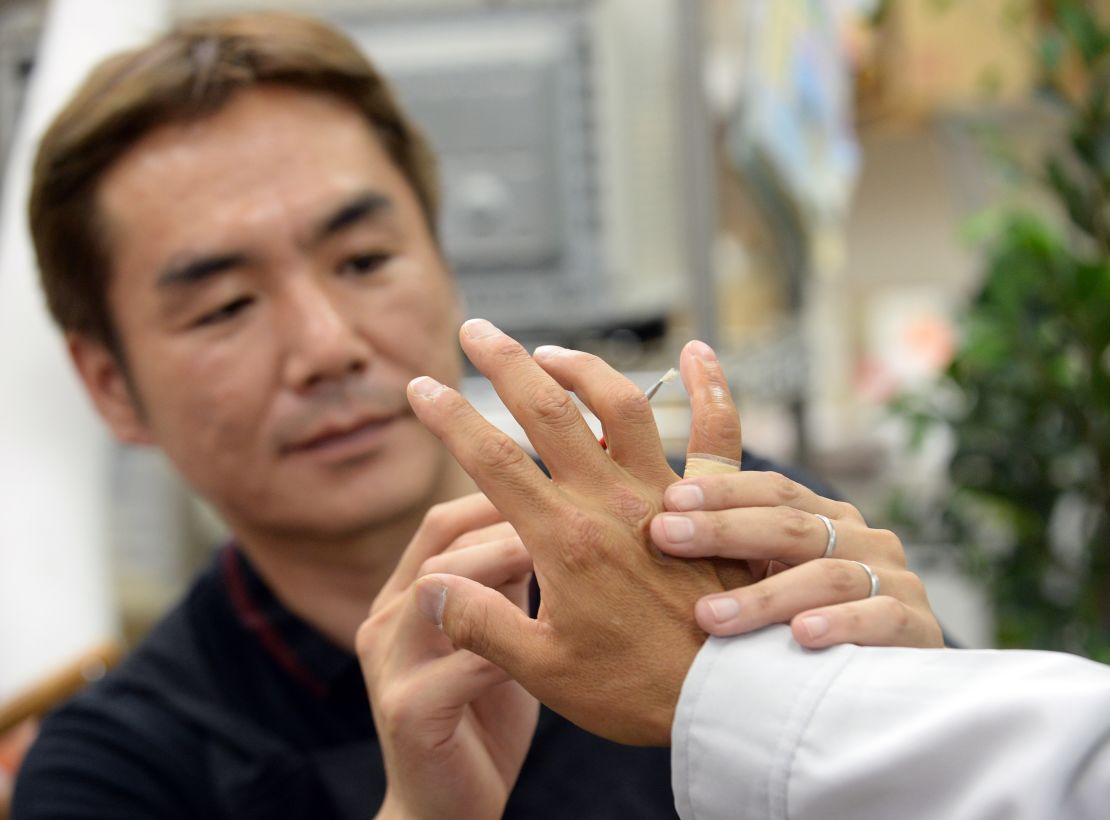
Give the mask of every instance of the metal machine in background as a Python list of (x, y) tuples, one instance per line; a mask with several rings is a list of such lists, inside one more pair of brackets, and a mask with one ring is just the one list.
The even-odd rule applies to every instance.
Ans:
[(644, 329), (661, 325), (674, 308), (685, 278), (681, 135), (676, 89), (677, 53), (673, 26), (676, 4), (667, 0), (598, 0), (594, 2), (474, 4), (376, 16), (367, 10), (336, 15), (394, 83), (405, 106), (427, 133), (440, 158), (444, 197), (440, 224), (445, 250), (470, 306), (506, 329), (524, 337), (574, 337), (621, 328)]
[(8, 154), (15, 135), (15, 129), (26, 93), (28, 80), (34, 64), (35, 54), (41, 34), (45, 8), (43, 3), (26, 0), (0, 0), (0, 181), (2, 181)]
[[(690, 250), (712, 239), (712, 176), (691, 173), (691, 163), (711, 162), (707, 130), (691, 124), (691, 112), (697, 110), (701, 67), (687, 40), (698, 24), (677, 0), (372, 0), (177, 0), (170, 5), (176, 17), (261, 8), (284, 8), (329, 18), (353, 35), (395, 85), (403, 104), (427, 134), (439, 157), (443, 191), (440, 229), (446, 253), (469, 306), (524, 340), (575, 342), (624, 330), (641, 337), (661, 334), (669, 317), (713, 286), (707, 249)], [(5, 0), (5, 26), (0, 39), (0, 150), (6, 148), (34, 53), (44, 2)], [(699, 314), (699, 335), (712, 341), (711, 309)]]
[[(347, 30), (393, 83), (405, 108), (424, 129), (439, 156), (444, 196), (440, 227), (446, 253), (470, 308), (524, 339), (573, 341), (621, 329), (657, 334), (683, 299), (687, 280), (688, 194), (686, 188), (680, 36), (682, 4), (669, 0), (591, 0), (482, 2), (478, 0), (302, 2), (277, 5), (324, 16)], [(259, 7), (261, 3), (178, 0), (178, 14)]]

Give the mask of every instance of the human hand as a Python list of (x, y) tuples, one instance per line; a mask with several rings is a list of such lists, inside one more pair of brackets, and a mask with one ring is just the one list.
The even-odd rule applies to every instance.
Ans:
[(539, 715), (535, 700), (499, 668), (469, 651), (455, 649), (447, 637), (417, 611), (410, 585), (422, 574), (442, 571), (473, 579), (523, 615), (527, 610), (531, 560), (517, 536), (485, 496), (477, 494), (432, 507), (373, 605), (370, 615), (357, 632), (356, 644), (383, 753), (388, 789), (379, 814), (380, 818), (500, 817), (529, 747)]
[[(490, 381), (551, 472), (549, 480), (510, 438), (487, 423), (457, 392), (424, 377), (409, 385), (410, 402), (421, 421), (438, 436), (520, 535), (531, 554), (542, 596), (538, 619), (531, 619), (480, 583), (447, 575), (430, 575), (416, 583), (420, 606), (456, 644), (492, 660), (550, 707), (589, 731), (625, 743), (667, 745), (678, 694), (688, 668), (706, 636), (689, 616), (698, 597), (725, 589), (712, 562), (678, 561), (662, 556), (649, 541), (648, 524), (662, 508), (663, 489), (678, 479), (666, 462), (649, 404), (642, 391), (595, 356), (556, 348), (539, 349), (534, 361), (520, 345), (485, 321), (466, 322), (459, 338), (468, 357)], [(692, 399), (732, 408), (717, 360), (705, 345), (689, 347), (682, 354), (693, 379)], [(696, 442), (712, 454), (739, 459), (739, 423), (710, 425), (710, 438)], [(609, 452), (603, 451), (566, 391), (572, 389), (602, 422)]]
[[(707, 633), (724, 636), (749, 632), (771, 623), (790, 622), (795, 639), (805, 647), (818, 648), (840, 643), (899, 646), (942, 647), (944, 638), (919, 577), (907, 569), (902, 542), (890, 531), (870, 528), (854, 506), (822, 497), (779, 473), (751, 471), (682, 481), (668, 488), (663, 498), (666, 511), (651, 522), (651, 533), (656, 546), (669, 555), (686, 558), (714, 556), (748, 560), (758, 570), (770, 570), (766, 577), (752, 585), (703, 598), (695, 608), (697, 622)], [(827, 517), (836, 537), (835, 550), (825, 556), (831, 533), (817, 513)], [(870, 574), (858, 562), (868, 565), (879, 581), (879, 594), (872, 598)]]

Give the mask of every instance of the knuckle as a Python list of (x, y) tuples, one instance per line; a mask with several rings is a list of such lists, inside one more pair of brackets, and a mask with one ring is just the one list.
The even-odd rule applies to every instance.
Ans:
[(757, 584), (751, 588), (751, 598), (750, 605), (759, 615), (762, 621), (773, 614), (775, 610), (777, 601), (777, 597), (773, 589), (767, 584)]
[(572, 563), (579, 566), (592, 563), (604, 541), (604, 530), (600, 523), (587, 513), (578, 509), (568, 512), (561, 524), (567, 541), (564, 554)]
[(840, 501), (835, 503), (837, 508), (837, 518), (852, 518), (858, 521), (865, 521), (858, 508), (847, 502)]
[(912, 618), (912, 611), (905, 603), (891, 596), (879, 596), (883, 601), (885, 611), (884, 620), (893, 627), (897, 634), (904, 634), (910, 630)]
[(423, 521), (422, 528), (427, 535), (433, 539), (444, 537), (445, 533), (447, 532), (451, 515), (447, 503), (440, 503), (431, 507), (425, 515)]
[(926, 589), (923, 581), (915, 573), (908, 571), (903, 571), (899, 580), (899, 584), (907, 590), (907, 595), (915, 600), (921, 601), (926, 599)]
[(504, 434), (484, 436), (477, 446), (477, 459), (486, 468), (493, 471), (506, 471), (518, 467), (525, 457), (523, 452)]
[(710, 512), (699, 515), (687, 513), (695, 522), (695, 533), (703, 526), (705, 522), (709, 522), (709, 533), (713, 540), (713, 544), (720, 548), (736, 542), (736, 533), (727, 516)]
[(386, 616), (382, 613), (385, 613), (396, 598), (395, 588), (392, 577), (375, 597), (370, 606), (368, 621), (378, 621), (383, 620)]
[(568, 515), (564, 523), (567, 533), (574, 539), (587, 541), (596, 540), (602, 531), (598, 522), (590, 515), (584, 511), (576, 509)]
[(614, 421), (622, 423), (631, 423), (640, 422), (652, 415), (650, 403), (645, 394), (630, 384), (619, 384), (610, 388), (604, 403), (604, 408)]
[(580, 415), (573, 402), (565, 391), (554, 389), (543, 389), (534, 398), (531, 405), (532, 410), (539, 421), (550, 427), (562, 430), (568, 429), (577, 423)]
[(817, 521), (812, 515), (792, 507), (780, 506), (777, 510), (781, 531), (787, 541), (793, 543), (804, 543), (810, 539), (814, 531), (813, 524)]
[(768, 472), (766, 476), (771, 496), (776, 499), (779, 505), (788, 506), (800, 496), (800, 487), (791, 479), (779, 472)]
[(906, 563), (905, 551), (900, 539), (893, 531), (886, 529), (872, 530), (884, 557), (891, 563), (901, 568), (905, 567)]
[(623, 520), (638, 524), (647, 524), (649, 518), (656, 512), (656, 508), (646, 499), (636, 492), (626, 487), (616, 487), (610, 494), (610, 505), (615, 513)]
[(356, 654), (366, 661), (376, 656), (381, 630), (373, 622), (372, 618), (367, 618), (360, 625), (356, 633)]
[(385, 719), (387, 726), (387, 731), (405, 732), (407, 724), (411, 721), (414, 701), (409, 685), (401, 682), (392, 682), (382, 687), (376, 698), (378, 710)]
[(925, 646), (936, 647), (943, 647), (945, 644), (945, 637), (942, 629), (939, 623), (934, 617), (929, 617), (925, 633)]
[(505, 365), (517, 362), (524, 358), (530, 358), (518, 342), (507, 335), (503, 334), (486, 340), (487, 344), (487, 352), (495, 361), (495, 365)]
[(863, 570), (850, 561), (824, 560), (826, 581), (830, 589), (839, 595), (850, 600), (853, 596), (858, 597), (858, 593), (863, 581)]
[(492, 545), (492, 558), (498, 566), (507, 567), (513, 566), (519, 561), (527, 560), (527, 551), (522, 541), (518, 538), (507, 538)]
[(422, 577), (426, 575), (447, 572), (446, 563), (448, 559), (442, 554), (429, 557), (422, 562), (419, 569), (417, 577)]

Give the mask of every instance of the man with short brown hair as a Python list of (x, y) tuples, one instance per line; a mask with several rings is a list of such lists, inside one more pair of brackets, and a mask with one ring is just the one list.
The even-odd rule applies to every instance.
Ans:
[[(666, 750), (618, 748), (545, 713), (520, 776), (536, 722), (535, 702), (490, 665), (446, 645), (426, 707), (455, 709), (450, 738), (470, 737), (465, 756), (412, 745), (430, 716), (405, 712), (422, 671), (411, 664), (382, 678), (374, 706), (391, 730), (378, 738), (354, 649), (355, 634), (371, 603), (403, 594), (429, 557), (442, 569), (489, 581), (499, 571), (503, 590), (525, 606), (528, 556), (469, 480), (409, 409), (405, 384), (423, 374), (453, 385), (460, 379), (457, 298), (435, 238), (436, 184), (431, 154), (376, 72), (348, 39), (320, 22), (278, 13), (186, 22), (148, 46), (110, 59), (93, 73), (42, 139), (32, 189), (31, 224), (47, 299), (90, 397), (119, 440), (162, 447), (193, 487), (217, 507), (235, 535), (177, 608), (117, 672), (48, 719), (16, 786), (16, 817), (370, 816), (379, 808), (412, 815), (411, 802), (429, 794), (417, 758), (463, 814), (526, 816), (668, 816), (672, 813)], [(408, 641), (400, 625), (388, 652), (403, 657)], [(421, 624), (424, 647), (442, 635)], [(481, 803), (493, 782), (494, 804)]]
[[(372, 67), (346, 38), (319, 22), (287, 15), (259, 14), (184, 23), (149, 46), (111, 59), (94, 72), (42, 139), (32, 190), (31, 223), (47, 298), (90, 398), (120, 441), (162, 447), (192, 486), (215, 506), (235, 533), (184, 600), (118, 670), (48, 719), (16, 785), (15, 817), (319, 817), (394, 816), (672, 817), (668, 750), (625, 748), (589, 735), (547, 711), (537, 717), (535, 701), (493, 664), (454, 648), (440, 632), (407, 608), (414, 580), (430, 570), (461, 575), (498, 589), (523, 609), (532, 564), (520, 540), (440, 444), (414, 417), (408, 393), (423, 375), (450, 387), (460, 380), (458, 304), (435, 235), (436, 192), (431, 156)], [(696, 412), (728, 394), (719, 366), (706, 366), (692, 396)], [(692, 611), (696, 594), (722, 589), (718, 576), (702, 566), (678, 603)], [(664, 484), (677, 477), (659, 461), (647, 510), (658, 510)], [(358, 637), (368, 650), (365, 679), (353, 649), (371, 604), (375, 612)], [(728, 445), (740, 450), (736, 424)], [(616, 464), (624, 442), (610, 447)]]

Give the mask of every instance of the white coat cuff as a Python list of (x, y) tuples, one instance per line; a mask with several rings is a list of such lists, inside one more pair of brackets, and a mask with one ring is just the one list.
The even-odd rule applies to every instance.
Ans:
[(710, 637), (696, 657), (685, 680), (678, 703), (672, 731), (672, 782), (678, 814), (683, 818), (744, 817), (785, 818), (789, 766), (802, 733), (825, 691), (858, 646), (841, 646), (815, 652), (798, 646), (787, 626), (775, 625), (750, 634), (731, 638)]

